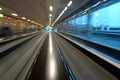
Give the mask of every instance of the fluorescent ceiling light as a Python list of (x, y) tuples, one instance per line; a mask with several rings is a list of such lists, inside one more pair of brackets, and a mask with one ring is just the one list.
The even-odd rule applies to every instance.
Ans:
[(70, 7), (73, 1), (70, 1), (67, 6)]
[(53, 27), (55, 24), (65, 12), (68, 8), (69, 7), (70, 7), (73, 1), (69, 1), (68, 5), (65, 7), (65, 8), (60, 14), (57, 18), (52, 25)]
[(68, 8), (69, 7), (65, 7), (64, 11), (66, 11)]
[(10, 14), (13, 16), (19, 16), (15, 13)]
[(49, 14), (50, 17), (52, 17), (52, 14)]
[(64, 11), (62, 11), (62, 13), (60, 15), (66, 12)]
[(29, 19), (26, 21), (31, 21)]
[(104, 0), (102, 1), (106, 1), (108, 0)]
[(49, 11), (53, 11), (53, 7), (51, 5), (49, 9), (51, 10)]
[(36, 25), (41, 25), (38, 23), (36, 23)]
[(0, 17), (4, 17), (4, 14), (0, 13)]
[(3, 9), (1, 8), (0, 8), (1, 11)]
[(27, 18), (23, 17), (21, 18), (25, 20)]

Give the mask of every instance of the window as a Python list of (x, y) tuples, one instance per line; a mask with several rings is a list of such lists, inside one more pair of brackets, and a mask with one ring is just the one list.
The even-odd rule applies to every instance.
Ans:
[(90, 22), (92, 27), (98, 27), (99, 29), (100, 31), (100, 29), (103, 30), (110, 30), (108, 29), (104, 29), (107, 28), (112, 28), (110, 27), (115, 28), (120, 28), (120, 2), (113, 4), (109, 6), (98, 10), (92, 13), (91, 14), (91, 21)]

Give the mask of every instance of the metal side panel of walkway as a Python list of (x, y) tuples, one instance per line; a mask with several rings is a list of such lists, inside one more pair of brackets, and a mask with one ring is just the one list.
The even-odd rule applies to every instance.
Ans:
[(71, 66), (72, 71), (74, 74), (77, 80), (118, 80), (117, 78), (103, 68), (87, 56), (84, 54), (86, 53), (84, 53), (75, 47), (64, 39), (56, 34), (54, 34), (55, 38), (57, 42), (60, 47), (61, 51), (62, 49), (63, 55), (64, 55), (66, 59), (69, 64), (70, 68)]

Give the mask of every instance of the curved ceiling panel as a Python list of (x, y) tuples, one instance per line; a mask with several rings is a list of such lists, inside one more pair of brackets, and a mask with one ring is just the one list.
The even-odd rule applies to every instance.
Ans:
[[(31, 20), (41, 24), (43, 25), (47, 25), (49, 21), (49, 14), (52, 13), (53, 17), (52, 15), (52, 21), (53, 23), (65, 7), (69, 2), (71, 0), (0, 0), (0, 5), (1, 5), (11, 10), (19, 15), (23, 16)], [(80, 7), (84, 5), (89, 1), (91, 0), (73, 0), (73, 3), (71, 7), (70, 5), (70, 7), (64, 14), (60, 19), (60, 20), (67, 16)], [(53, 12), (51, 12), (49, 10), (49, 6), (52, 5), (53, 7)]]

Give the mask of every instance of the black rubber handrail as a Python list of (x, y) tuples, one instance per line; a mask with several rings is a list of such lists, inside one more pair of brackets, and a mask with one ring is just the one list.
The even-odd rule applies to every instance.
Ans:
[(0, 42), (0, 45), (3, 45), (16, 40), (29, 36), (35, 34), (34, 32), (33, 34), (25, 35), (27, 36), (22, 36), (10, 39), (3, 41)]
[[(0, 59), (9, 54), (9, 53), (13, 51), (22, 45), (26, 42), (35, 37), (36, 36), (38, 35), (35, 35), (31, 37), (15, 45), (5, 50), (0, 53)], [(26, 35), (26, 37), (27, 37), (27, 36)], [(20, 39), (21, 39), (21, 38), (20, 37)]]
[(76, 78), (69, 65), (63, 53), (63, 52), (57, 42), (56, 41), (56, 46), (60, 54), (65, 65), (70, 76), (72, 80), (76, 80)]
[(120, 50), (119, 50), (105, 46), (105, 45), (95, 43), (88, 40), (83, 39), (79, 37), (67, 34), (65, 33), (61, 33), (68, 36), (69, 37), (73, 37), (79, 42), (83, 41), (82, 42), (82, 43), (97, 50), (98, 50), (103, 53), (119, 61), (120, 61)]

